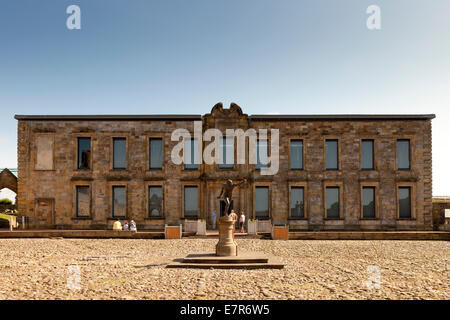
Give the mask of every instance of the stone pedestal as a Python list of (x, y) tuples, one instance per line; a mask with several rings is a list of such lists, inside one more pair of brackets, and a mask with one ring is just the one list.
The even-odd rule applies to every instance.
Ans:
[(216, 246), (216, 256), (237, 256), (237, 245), (234, 240), (234, 233), (235, 223), (231, 217), (224, 216), (226, 217), (220, 217), (218, 221), (219, 237), (219, 241)]

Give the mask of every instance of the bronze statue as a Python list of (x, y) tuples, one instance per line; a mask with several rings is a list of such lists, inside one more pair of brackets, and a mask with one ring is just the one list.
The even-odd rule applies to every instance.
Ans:
[(223, 199), (225, 202), (225, 211), (224, 209), (225, 216), (228, 216), (228, 212), (231, 202), (233, 189), (237, 186), (239, 186), (245, 182), (247, 181), (245, 179), (242, 181), (238, 183), (233, 183), (231, 179), (228, 179), (225, 184), (222, 185), (222, 189), (220, 195), (216, 198), (219, 199)]

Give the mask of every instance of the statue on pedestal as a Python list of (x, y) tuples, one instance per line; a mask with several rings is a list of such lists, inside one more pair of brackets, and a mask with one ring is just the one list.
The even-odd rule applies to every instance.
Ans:
[(233, 189), (238, 186), (239, 186), (245, 182), (247, 181), (245, 179), (242, 181), (238, 183), (233, 183), (231, 179), (228, 179), (225, 184), (222, 185), (222, 189), (220, 195), (216, 198), (219, 199), (223, 199), (225, 202), (225, 208), (224, 212), (225, 216), (228, 216), (228, 212), (231, 202)]
[(216, 246), (216, 256), (237, 256), (237, 245), (234, 240), (234, 227), (235, 222), (228, 214), (229, 207), (231, 203), (233, 189), (237, 186), (242, 184), (247, 181), (245, 179), (242, 182), (233, 184), (232, 180), (228, 180), (222, 187), (221, 193), (218, 197), (218, 199), (223, 199), (226, 205), (225, 208), (225, 216), (219, 218), (219, 241)]

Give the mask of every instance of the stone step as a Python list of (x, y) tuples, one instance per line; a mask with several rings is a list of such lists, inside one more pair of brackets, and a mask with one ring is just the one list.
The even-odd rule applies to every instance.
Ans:
[(214, 254), (190, 254), (183, 259), (183, 263), (206, 264), (226, 264), (239, 263), (243, 264), (260, 263), (268, 263), (268, 258), (264, 256), (255, 254), (240, 254), (237, 256), (227, 256), (225, 257), (217, 256)]
[(217, 264), (195, 263), (190, 263), (176, 262), (171, 264), (167, 265), (167, 268), (185, 268), (208, 269), (280, 269), (284, 268), (284, 265), (280, 263), (225, 263)]
[(183, 259), (177, 259), (172, 263), (166, 266), (168, 268), (184, 268), (211, 269), (281, 269), (285, 266), (276, 257), (272, 256), (268, 256), (259, 252), (238, 252), (238, 256), (217, 256), (213, 253), (208, 253), (190, 254)]

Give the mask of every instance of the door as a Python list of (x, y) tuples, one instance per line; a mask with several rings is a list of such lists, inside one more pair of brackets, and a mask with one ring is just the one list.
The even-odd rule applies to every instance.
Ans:
[(37, 199), (36, 202), (36, 216), (37, 224), (41, 226), (45, 226), (49, 227), (54, 225), (54, 199)]

